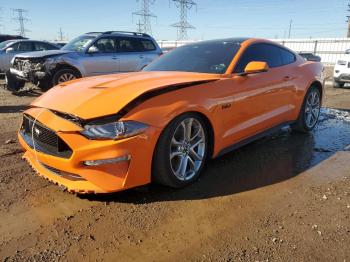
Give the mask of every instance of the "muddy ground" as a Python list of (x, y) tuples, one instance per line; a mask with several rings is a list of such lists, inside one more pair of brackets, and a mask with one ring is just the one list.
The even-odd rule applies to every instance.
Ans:
[(350, 261), (350, 89), (336, 89), (327, 85), (325, 102), (319, 125), (313, 133), (307, 135), (294, 133), (287, 128), (210, 162), (200, 181), (182, 190), (174, 190), (154, 185), (105, 196), (80, 197), (60, 191), (58, 187), (37, 176), (21, 158), (22, 153), (16, 139), (16, 130), (20, 122), (20, 112), (41, 92), (35, 91), (15, 96), (4, 90), (0, 90), (0, 222), (0, 258), (5, 261), (133, 261), (137, 260), (146, 261)]

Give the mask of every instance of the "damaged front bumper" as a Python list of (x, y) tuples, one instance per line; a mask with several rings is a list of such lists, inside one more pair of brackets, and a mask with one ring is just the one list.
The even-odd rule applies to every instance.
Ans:
[(34, 83), (35, 84), (40, 81), (44, 81), (44, 80), (48, 79), (51, 74), (51, 73), (47, 68), (45, 62), (41, 61), (37, 61), (23, 60), (15, 59), (11, 68), (10, 69), (10, 73), (14, 76), (19, 80), (22, 80)]
[[(33, 126), (26, 131), (26, 124), (22, 124), (22, 127), (18, 134), (18, 138), (21, 145), (25, 151), (23, 158), (28, 161), (37, 174), (64, 188), (69, 192), (82, 194), (87, 193), (109, 193), (119, 191), (138, 186), (148, 184), (151, 180), (151, 166), (154, 146), (161, 131), (156, 128), (150, 128), (145, 134), (120, 140), (91, 140), (81, 135), (79, 131), (82, 128), (75, 124), (58, 116), (48, 109), (32, 108), (25, 112), (25, 118), (37, 119)], [(55, 138), (55, 147), (49, 142)], [(48, 124), (45, 127), (42, 123)]]

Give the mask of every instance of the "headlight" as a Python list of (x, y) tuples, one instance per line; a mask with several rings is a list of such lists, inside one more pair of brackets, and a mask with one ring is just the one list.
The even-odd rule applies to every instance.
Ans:
[(56, 59), (52, 58), (47, 58), (44, 63), (46, 67), (50, 70), (55, 68), (56, 66)]
[(343, 60), (338, 60), (337, 64), (340, 65), (346, 65), (347, 62)]
[(143, 132), (148, 126), (142, 123), (134, 121), (119, 121), (105, 124), (97, 125), (86, 125), (81, 133), (88, 138), (93, 139), (112, 139), (116, 140), (133, 136), (137, 135)]

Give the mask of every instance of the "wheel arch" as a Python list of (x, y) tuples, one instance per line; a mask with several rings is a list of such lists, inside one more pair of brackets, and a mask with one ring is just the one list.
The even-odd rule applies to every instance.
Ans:
[(307, 91), (312, 87), (316, 87), (320, 93), (321, 97), (321, 101), (322, 101), (324, 94), (324, 90), (323, 90), (324, 88), (321, 82), (317, 80), (313, 81), (309, 86)]
[(82, 77), (82, 74), (79, 69), (74, 66), (71, 65), (66, 63), (61, 63), (57, 64), (53, 73), (53, 75), (57, 72), (62, 69), (70, 69), (75, 71), (80, 75), (78, 76)]

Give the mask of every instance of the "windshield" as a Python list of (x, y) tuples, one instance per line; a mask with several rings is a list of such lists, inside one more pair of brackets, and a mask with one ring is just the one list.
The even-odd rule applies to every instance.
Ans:
[(240, 47), (240, 44), (236, 42), (224, 41), (220, 42), (216, 41), (205, 42), (187, 45), (177, 48), (162, 56), (146, 67), (145, 66), (144, 71), (182, 71), (189, 72), (210, 73), (221, 74), (225, 73), (233, 58), (236, 54)]
[(0, 45), (0, 50), (5, 48), (11, 44), (12, 43), (16, 41), (10, 40), (6, 40), (8, 41), (1, 42)]
[(63, 50), (71, 51), (75, 51), (79, 52), (84, 50), (96, 37), (94, 36), (89, 36), (85, 35), (76, 38), (72, 40), (60, 49)]

